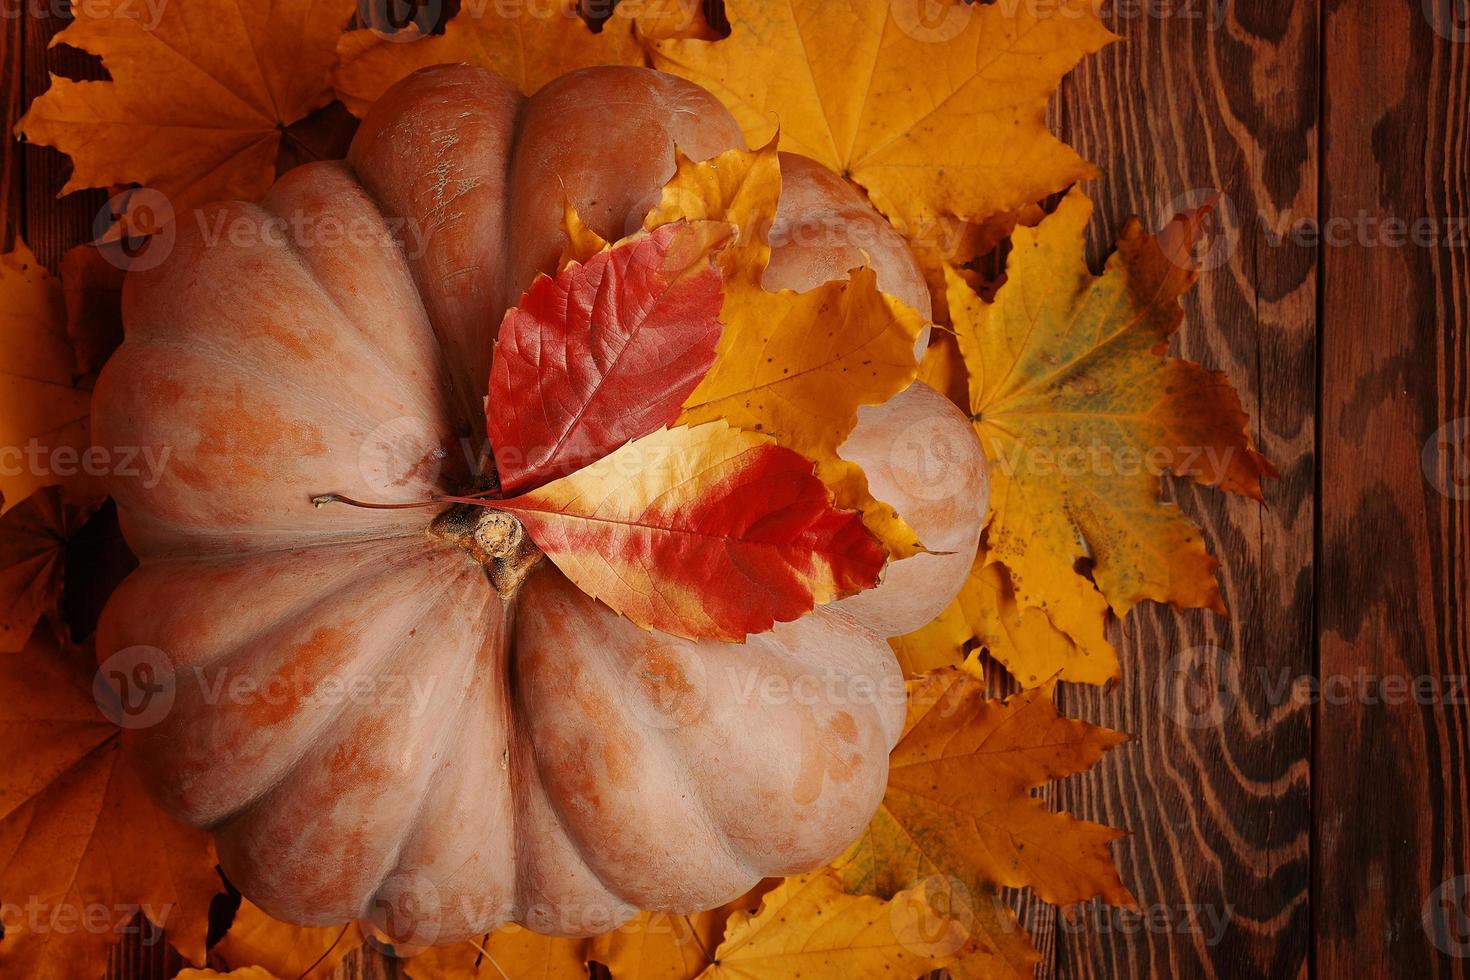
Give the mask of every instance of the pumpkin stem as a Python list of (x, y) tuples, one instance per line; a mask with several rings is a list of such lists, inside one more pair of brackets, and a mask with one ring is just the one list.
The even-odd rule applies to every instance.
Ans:
[(454, 543), (485, 568), (488, 578), (498, 594), (507, 599), (513, 598), (543, 556), (518, 518), (508, 512), (491, 509), (492, 502), (465, 500), (438, 515), (429, 527), (429, 535)]
[(494, 490), (485, 490), (461, 496), (447, 495), (435, 495), (420, 501), (400, 502), (391, 503), (362, 501), (337, 493), (320, 494), (312, 497), (310, 502), (318, 509), (330, 503), (340, 503), (358, 508), (387, 510), (398, 509), (408, 509), (433, 506), (443, 503), (453, 503), (472, 504), (488, 507), (493, 506), (494, 501), (482, 499), (491, 495)]

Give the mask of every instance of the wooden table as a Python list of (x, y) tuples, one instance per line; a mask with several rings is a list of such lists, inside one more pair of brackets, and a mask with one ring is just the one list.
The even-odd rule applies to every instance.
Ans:
[[(1092, 254), (1101, 256), (1128, 214), (1155, 224), (1216, 188), (1224, 193), (1215, 267), (1192, 295), (1178, 352), (1230, 373), (1251, 415), (1258, 444), (1282, 469), (1263, 506), (1177, 483), (1170, 492), (1204, 526), (1233, 619), (1143, 607), (1117, 630), (1125, 679), (1109, 691), (1068, 688), (1059, 697), (1065, 712), (1136, 734), (1132, 745), (1051, 793), (1057, 806), (1134, 832), (1116, 847), (1123, 876), (1146, 909), (1142, 917), (1085, 907), (1076, 923), (1027, 905), (1047, 977), (1412, 978), (1470, 976), (1469, 870), (1470, 843), (1470, 437), (1470, 3), (1458, 0), (1116, 0), (1108, 20), (1124, 38), (1072, 75), (1053, 107), (1054, 129), (1108, 175), (1087, 188), (1098, 201)], [(7, 236), (20, 231), (48, 264), (88, 233), (100, 195), (52, 200), (68, 166), (54, 151), (6, 152), (0, 182)], [(55, 68), (97, 78), (95, 61), (45, 48), (58, 20), (5, 17), (6, 128)], [(119, 951), (116, 976), (160, 978), (176, 967), (159, 949)], [(394, 975), (394, 966), (354, 956), (344, 975)], [(1397, 241), (1418, 221), (1438, 238), (1435, 245)]]

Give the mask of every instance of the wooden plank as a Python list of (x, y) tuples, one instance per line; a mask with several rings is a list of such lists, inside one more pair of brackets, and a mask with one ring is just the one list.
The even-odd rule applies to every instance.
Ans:
[(4, 138), (0, 156), (0, 251), (11, 251), (15, 238), (21, 233), (21, 206), (24, 176), (21, 149), (10, 135), (23, 110), (24, 72), (24, 34), (27, 18), (6, 16), (0, 24), (0, 84), (4, 84), (3, 111)]
[[(71, 164), (65, 155), (49, 147), (27, 144), (23, 147), (24, 167), (24, 217), (26, 237), (40, 260), (54, 271), (67, 249), (94, 236), (94, 222), (108, 195), (104, 190), (88, 190), (56, 198), (71, 172)], [(25, 22), (24, 50), (23, 107), (49, 87), (51, 72), (79, 80), (107, 78), (99, 59), (68, 46), (50, 47), (52, 37), (66, 26), (67, 20), (59, 11), (61, 4), (27, 4), (28, 15), (17, 19)]]
[(1086, 63), (1066, 84), (1058, 107), (1059, 134), (1108, 175), (1086, 187), (1099, 203), (1090, 252), (1101, 258), (1131, 213), (1157, 228), (1175, 212), (1223, 191), (1204, 278), (1186, 303), (1187, 320), (1174, 351), (1228, 373), (1252, 417), (1257, 445), (1281, 467), (1283, 478), (1267, 486), (1267, 507), (1174, 481), (1172, 495), (1205, 530), (1232, 618), (1142, 606), (1114, 633), (1123, 665), (1123, 681), (1111, 692), (1069, 687), (1058, 698), (1066, 713), (1135, 734), (1134, 739), (1091, 773), (1065, 782), (1053, 796), (1062, 808), (1133, 832), (1116, 846), (1123, 879), (1136, 893), (1144, 915), (1085, 907), (1075, 922), (1059, 919), (1044, 977), (1306, 977), (1309, 930), (1308, 883), (1310, 710), (1282, 696), (1283, 685), (1311, 673), (1316, 253), (1276, 237), (1277, 227), (1317, 213), (1317, 4), (1268, 0), (1177, 0), (1109, 5), (1109, 23), (1126, 39)]
[[(1464, 220), (1470, 213), (1470, 26), (1464, 5), (1441, 0), (1357, 0), (1331, 5), (1324, 29), (1324, 232), (1331, 243), (1323, 248), (1320, 551), (1318, 569), (1320, 668), (1326, 695), (1316, 709), (1314, 877), (1317, 975), (1324, 979), (1470, 976), (1470, 931), (1465, 874), (1470, 873), (1470, 791), (1467, 787), (1470, 722), (1462, 679), (1470, 672), (1470, 389), (1470, 250)], [(1427, 229), (1420, 241), (1400, 241), (1400, 223)]]

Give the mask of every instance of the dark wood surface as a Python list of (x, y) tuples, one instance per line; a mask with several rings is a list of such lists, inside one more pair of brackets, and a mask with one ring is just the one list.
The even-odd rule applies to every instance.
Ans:
[[(1108, 173), (1087, 188), (1099, 204), (1090, 245), (1099, 258), (1130, 213), (1154, 224), (1217, 191), (1224, 193), (1207, 274), (1191, 298), (1178, 352), (1230, 373), (1254, 421), (1256, 442), (1282, 469), (1262, 506), (1176, 483), (1170, 493), (1203, 524), (1233, 618), (1144, 607), (1115, 630), (1125, 675), (1111, 690), (1066, 688), (1059, 697), (1065, 712), (1133, 733), (1135, 740), (1091, 772), (1051, 791), (1060, 807), (1133, 831), (1116, 849), (1123, 876), (1145, 909), (1141, 916), (1086, 906), (1070, 917), (1027, 905), (1046, 977), (1279, 978), (1470, 977), (1470, 726), (1470, 276), (1470, 4), (1457, 0), (1127, 0), (1104, 8), (1123, 38), (1071, 76), (1051, 110), (1055, 131)], [(49, 265), (87, 234), (103, 193), (53, 200), (68, 164), (46, 148), (6, 150), (0, 180), (6, 240), (20, 232)], [(45, 48), (58, 20), (9, 15), (0, 22), (7, 130), (52, 70), (98, 78), (95, 60)], [(135, 948), (116, 953), (111, 975), (136, 980), (170, 976), (177, 958)], [(394, 967), (367, 953), (350, 956), (340, 976), (395, 976)], [(1396, 242), (1416, 221), (1437, 240)]]

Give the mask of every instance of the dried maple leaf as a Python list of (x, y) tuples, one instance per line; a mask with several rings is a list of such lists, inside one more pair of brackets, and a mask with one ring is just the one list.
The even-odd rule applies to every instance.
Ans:
[(0, 942), (0, 973), (43, 980), (62, 980), (101, 975), (118, 932), (141, 910), (189, 960), (203, 962), (210, 901), (222, 889), (208, 832), (180, 825), (154, 805), (132, 767), (122, 760), (118, 727), (101, 714), (94, 696), (94, 672), (76, 651), (62, 651), (43, 629), (20, 654), (0, 658), (0, 770), (8, 776), (0, 785), (0, 896), (23, 907), (19, 915), (6, 915), (6, 934)]
[(641, 980), (695, 980), (713, 961), (713, 955), (724, 935), (729, 919), (737, 911), (755, 915), (764, 896), (778, 886), (781, 879), (765, 879), (750, 891), (734, 900), (710, 910), (684, 915), (659, 912), (643, 912), (617, 929), (593, 939), (587, 957), (606, 966), (614, 978), (637, 978)]
[(501, 484), (508, 493), (517, 493), (570, 473), (634, 439), (673, 424), (683, 403), (712, 365), (722, 328), (718, 318), (722, 297), (720, 274), (710, 261), (710, 239), (728, 237), (728, 227), (712, 222), (680, 223), (629, 239), (551, 277), (539, 277), (504, 318), (491, 370), (487, 423)]
[(113, 80), (79, 82), (53, 76), (50, 88), (33, 102), (18, 128), (28, 140), (55, 147), (71, 157), (74, 169), (62, 192), (136, 182), (165, 194), (175, 214), (218, 198), (253, 200), (263, 195), (275, 178), (283, 128), (331, 101), (330, 76), (338, 37), (357, 6), (352, 0), (279, 0), (268, 4), (245, 0), (194, 0), (159, 5), (155, 18), (120, 16), (113, 4), (78, 4), (73, 22), (52, 40), (100, 56)]
[(1079, 643), (1055, 626), (1045, 610), (1018, 604), (1006, 567), (987, 561), (983, 544), (959, 594), (939, 616), (920, 630), (889, 640), (907, 675), (963, 663), (978, 672), (978, 665), (965, 657), (965, 646), (973, 638), (1026, 689), (1038, 686), (1055, 676), (1078, 683), (1102, 684), (1117, 675), (1117, 657), (1104, 632), (1105, 600), (1079, 576), (1078, 615), (1071, 618), (1083, 639)]
[(1039, 686), (1054, 676), (1077, 683), (1102, 684), (1118, 675), (1116, 653), (1104, 634), (1105, 600), (1079, 575), (1076, 595), (1063, 617), (1073, 625), (1077, 639), (1058, 628), (1044, 609), (1024, 606), (1017, 601), (1008, 570), (1002, 564), (989, 562), (983, 544), (965, 583), (955, 601), (973, 636), (1025, 689)]
[(969, 405), (967, 376), (956, 338), (953, 334), (942, 329), (935, 329), (921, 362), (917, 378), (947, 397), (960, 408), (967, 411)]
[(1051, 702), (1052, 682), (1003, 701), (986, 700), (983, 682), (966, 671), (948, 667), (909, 682), (910, 702), (904, 733), (891, 754), (888, 790), (869, 827), (839, 862), (839, 873), (851, 891), (887, 895), (934, 875), (949, 875), (977, 891), (987, 886), (1028, 887), (1049, 904), (1070, 905), (1098, 897), (1111, 904), (1131, 905), (1133, 900), (1119, 879), (1107, 848), (1122, 832), (1050, 811), (1029, 791), (1056, 779), (1084, 771), (1127, 736), (1060, 716)]
[(905, 677), (920, 674), (942, 667), (958, 665), (965, 660), (965, 647), (974, 634), (958, 602), (954, 600), (932, 621), (919, 629), (910, 633), (890, 638), (888, 642), (897, 657)]
[(256, 966), (250, 966), (224, 973), (211, 969), (198, 969), (186, 968), (177, 974), (175, 980), (218, 980), (218, 978), (228, 978), (228, 980), (278, 980), (278, 976), (263, 968)]
[(82, 454), (90, 444), (90, 386), (80, 378), (65, 326), (66, 320), (61, 284), (40, 265), (26, 245), (17, 241), (16, 251), (0, 257), (0, 498), (0, 513), (17, 505), (35, 490), (52, 483), (80, 490), (86, 483)]
[[(1092, 204), (1076, 189), (1036, 229), (1018, 228), (1003, 285), (989, 304), (951, 271), (948, 302), (969, 376), (970, 410), (993, 471), (986, 562), (1004, 565), (1014, 603), (1022, 610), (1040, 609), (1090, 660), (1088, 681), (1115, 675), (1117, 659), (1103, 637), (1102, 622), (1108, 606), (1121, 617), (1143, 598), (1224, 612), (1212, 559), (1197, 526), (1174, 505), (1160, 501), (1161, 476), (1165, 471), (1260, 500), (1262, 477), (1275, 475), (1274, 467), (1254, 449), (1240, 401), (1223, 374), (1163, 354), (1182, 317), (1179, 298), (1198, 276), (1188, 254), (1202, 216), (1199, 211), (1177, 217), (1158, 239), (1145, 233), (1135, 219), (1128, 224), (1101, 278), (1089, 275), (1083, 256), (1083, 236)], [(1043, 653), (1021, 651), (1011, 669), (1030, 684), (1070, 665)], [(1091, 581), (1076, 570), (1083, 561), (1091, 568)]]
[(712, 980), (764, 980), (769, 977), (826, 976), (913, 976), (951, 964), (966, 942), (958, 922), (936, 918), (922, 890), (903, 892), (886, 902), (872, 897), (846, 894), (832, 872), (824, 870), (789, 878), (764, 896), (758, 913), (737, 911), (729, 918), (724, 937), (702, 977)]
[(1092, 0), (1059, 0), (1054, 4), (969, 4), (956, 0), (920, 5), (874, 0), (792, 0), (782, 3), (726, 0), (732, 34), (722, 41), (666, 40), (654, 45), (654, 66), (690, 78), (720, 97), (740, 122), (752, 146), (766, 142), (779, 122), (781, 148), (799, 152), (854, 180), (902, 231), (924, 242), (941, 236), (946, 217), (974, 221), (1036, 201), (1096, 171), (1045, 129), (1046, 102), (1064, 74), (1082, 58), (1115, 38), (1103, 25)]
[(595, 463), (523, 495), (493, 502), (495, 507), (519, 517), (537, 546), (583, 591), (643, 627), (685, 637), (737, 641), (803, 615), (815, 606), (875, 585), (887, 555), (854, 513), (834, 508), (827, 488), (812, 474), (812, 462), (758, 434), (713, 422), (697, 426), (662, 430), (629, 443)]
[(328, 927), (305, 927), (282, 922), (271, 917), (248, 900), (242, 900), (228, 931), (211, 950), (211, 955), (227, 965), (261, 967), (271, 975), (287, 978), (324, 978), (332, 975), (337, 965), (350, 952), (362, 944), (361, 932), (354, 923)]
[[(732, 150), (698, 164), (678, 154), (676, 173), (643, 223), (648, 230), (679, 220), (725, 222), (737, 228), (735, 240), (716, 257), (725, 279), (724, 327), (713, 366), (687, 400), (680, 422), (691, 425), (721, 418), (740, 428), (765, 433), (817, 463), (817, 474), (833, 490), (839, 506), (862, 511), (865, 523), (896, 559), (922, 551), (922, 543), (893, 508), (871, 497), (861, 467), (840, 457), (838, 450), (856, 425), (859, 406), (882, 403), (909, 385), (918, 371), (912, 350), (925, 322), (920, 315), (878, 288), (874, 271), (864, 268), (805, 292), (764, 290), (761, 282), (772, 253), (769, 238), (780, 196), (780, 165), (773, 142), (755, 152)], [(569, 236), (577, 248), (590, 248), (596, 240), (572, 215), (568, 220)]]
[(392, 36), (368, 29), (349, 32), (340, 39), (334, 82), (338, 98), (360, 118), (390, 86), (420, 68), (442, 63), (464, 63), (488, 68), (517, 85), (524, 94), (532, 94), (546, 83), (570, 71), (596, 65), (644, 65), (646, 56), (634, 33), (634, 19), (628, 11), (616, 9), (596, 34), (579, 15), (578, 0), (549, 0), (545, 3), (517, 3), (509, 6), (493, 3), (466, 4), (447, 24), (442, 35), (422, 35), (413, 24)]
[(1121, 832), (1050, 811), (1029, 791), (1052, 780), (1083, 771), (1126, 736), (1060, 716), (1050, 702), (1052, 684), (1000, 701), (985, 699), (983, 681), (968, 669), (944, 668), (909, 682), (909, 712), (903, 735), (891, 755), (889, 784), (883, 803), (858, 841), (835, 864), (837, 874), (851, 892), (884, 896), (922, 884), (946, 896), (950, 916), (962, 924), (969, 940), (954, 971), (956, 976), (1030, 977), (1038, 955), (998, 895), (997, 887), (1030, 887), (1045, 901), (1068, 905), (1095, 897), (1114, 904), (1134, 904), (1111, 862), (1107, 847)]
[(710, 41), (719, 39), (721, 35), (709, 22), (705, 12), (706, 0), (643, 0), (638, 6), (636, 25), (638, 36), (646, 41), (652, 41), (682, 38), (695, 38)]
[(836, 280), (804, 292), (765, 290), (760, 284), (771, 255), (769, 236), (780, 195), (780, 167), (772, 145), (756, 152), (730, 151), (702, 164), (680, 158), (676, 175), (663, 190), (661, 202), (646, 219), (646, 228), (679, 219), (727, 220), (741, 230), (736, 241), (720, 255), (726, 277), (725, 327), (714, 366), (688, 400), (681, 420), (689, 424), (722, 417), (741, 427), (769, 433), (781, 443), (819, 461), (831, 461), (855, 425), (859, 406), (880, 403), (907, 387), (918, 373), (913, 347), (924, 324), (924, 318), (878, 288), (871, 268), (854, 269), (846, 280)]
[(58, 489), (51, 487), (35, 493), (0, 517), (0, 653), (12, 653), (23, 650), (41, 616), (57, 614), (62, 594), (64, 553), (68, 541), (85, 522), (97, 505), (94, 501), (75, 503), (66, 501)]
[(60, 269), (66, 313), (66, 333), (73, 347), (78, 371), (94, 376), (123, 340), (121, 290), (128, 261), (117, 243), (98, 245), (88, 243), (73, 247), (61, 258)]
[(434, 946), (406, 961), (404, 965), (406, 975), (413, 980), (559, 980), (586, 976), (588, 940), (539, 935), (521, 926), (507, 926), (489, 935), (481, 944), (462, 943), (446, 946)]

